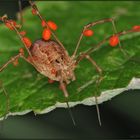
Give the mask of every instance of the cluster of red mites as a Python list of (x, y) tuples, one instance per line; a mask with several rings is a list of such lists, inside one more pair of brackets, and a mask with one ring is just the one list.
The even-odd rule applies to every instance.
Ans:
[[(43, 30), (42, 34), (42, 38), (46, 41), (50, 39), (51, 37), (51, 33), (52, 35), (51, 30), (53, 30), (53, 31), (57, 30), (57, 26), (56, 23), (55, 23), (52, 21), (47, 21), (47, 22), (44, 20), (42, 20), (41, 24), (44, 29)], [(33, 15), (37, 15), (38, 13), (39, 12), (35, 9), (32, 9), (32, 13)]]
[[(15, 21), (13, 20), (7, 20), (9, 21), (5, 22), (5, 24), (10, 30), (14, 30), (14, 28), (12, 27), (15, 26), (16, 28), (17, 25)], [(12, 25), (13, 25), (13, 26), (12, 26)]]
[(49, 21), (47, 22), (43, 20), (42, 21), (41, 25), (42, 23), (42, 27), (44, 27), (42, 34), (42, 38), (47, 41), (48, 40), (51, 38), (51, 30), (55, 31), (56, 29), (57, 31), (57, 26), (53, 21)]
[[(10, 30), (14, 30), (20, 28), (20, 24), (19, 26), (14, 20), (7, 20), (5, 23), (5, 24)], [(22, 31), (18, 33), (21, 35), (23, 43), (25, 44), (27, 48), (30, 48), (32, 44), (30, 39), (27, 37), (25, 37), (26, 33), (25, 31)]]

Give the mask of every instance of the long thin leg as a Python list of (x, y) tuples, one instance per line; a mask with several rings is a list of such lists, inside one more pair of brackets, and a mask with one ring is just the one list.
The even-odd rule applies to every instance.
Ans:
[(94, 66), (95, 66), (96, 69), (100, 76), (101, 74), (102, 76), (102, 70), (97, 64), (89, 55), (85, 55), (85, 58), (89, 60), (92, 64)]
[[(7, 115), (10, 109), (10, 101), (9, 96), (4, 86), (3, 85), (2, 81), (0, 81), (0, 88), (2, 88), (2, 91), (4, 92), (2, 92), (6, 98), (6, 108), (3, 120), (7, 119), (6, 118), (6, 114)], [(4, 126), (4, 121), (2, 121), (0, 129), (1, 129), (1, 132), (3, 130)]]
[[(83, 37), (83, 33), (85, 30), (98, 24), (102, 24), (107, 22), (111, 22), (113, 27), (113, 31), (115, 35), (117, 32), (117, 30), (115, 24), (114, 19), (110, 18), (106, 18), (106, 19), (99, 20), (88, 24), (85, 26), (84, 27), (82, 31), (77, 44), (74, 52), (72, 56), (74, 59), (76, 55), (79, 47), (80, 47), (80, 44)], [(121, 51), (125, 54), (126, 54), (123, 50), (121, 46), (120, 39), (119, 41), (119, 46)]]
[(10, 106), (9, 108), (10, 104), (10, 102), (9, 97), (5, 88), (3, 85), (2, 81), (0, 81), (0, 87), (2, 88), (3, 92), (3, 93), (7, 99), (6, 102), (6, 110), (4, 118), (5, 120), (6, 115), (9, 111)]
[[(103, 79), (103, 77), (101, 76), (97, 79), (96, 84), (96, 86), (95, 99), (96, 106), (97, 114), (100, 127), (102, 123), (101, 122), (101, 118), (100, 115), (101, 117), (98, 104), (98, 98), (97, 94), (99, 93), (99, 86), (101, 82)], [(96, 92), (97, 92), (97, 93), (96, 94)]]
[(22, 5), (21, 0), (18, 0), (19, 12), (21, 25), (23, 25), (23, 18), (22, 9)]
[[(99, 122), (100, 127), (101, 125), (101, 120), (99, 108), (98, 103), (98, 99), (97, 94), (99, 91), (99, 87), (100, 83), (101, 82), (103, 78), (102, 77), (102, 70), (97, 64), (89, 55), (85, 55), (85, 58), (89, 60), (92, 64), (94, 66), (95, 66), (96, 69), (99, 74), (99, 77), (96, 82), (96, 86), (95, 99), (97, 114), (98, 120)], [(96, 93), (96, 92), (97, 92), (97, 93)]]
[(76, 126), (76, 124), (71, 110), (68, 102), (68, 96), (69, 96), (68, 92), (66, 88), (66, 86), (62, 80), (60, 80), (60, 86), (64, 94), (64, 96), (66, 100), (65, 99), (66, 103), (67, 106), (68, 110), (68, 111), (72, 120), (74, 126)]
[(101, 117), (99, 108), (98, 103), (98, 98), (96, 94), (95, 96), (95, 101), (97, 114), (98, 120), (100, 127), (102, 124), (101, 119), (100, 115)]
[[(100, 76), (97, 81), (96, 83), (98, 84), (96, 84), (97, 88), (96, 90), (98, 93), (99, 87), (99, 85), (101, 81), (100, 79), (102, 79), (102, 70), (92, 58), (88, 55), (84, 56), (91, 62), (93, 66), (95, 66), (96, 69)], [(98, 103), (98, 98), (96, 92), (95, 94), (95, 101), (96, 105), (97, 115), (99, 123), (100, 127), (101, 125), (101, 120), (99, 108)]]

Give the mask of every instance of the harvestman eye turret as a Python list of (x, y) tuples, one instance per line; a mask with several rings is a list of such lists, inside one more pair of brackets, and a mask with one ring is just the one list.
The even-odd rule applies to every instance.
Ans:
[[(110, 41), (110, 45), (114, 47), (115, 46), (119, 45), (119, 48), (121, 52), (126, 56), (124, 57), (129, 57), (127, 53), (122, 47), (119, 38), (119, 36), (124, 35), (131, 32), (140, 31), (140, 26), (136, 26), (129, 30), (120, 32), (118, 34), (117, 32), (114, 21), (112, 18), (108, 18), (100, 20), (90, 23), (85, 26), (84, 27), (82, 31), (75, 49), (72, 56), (69, 56), (68, 52), (67, 51), (61, 42), (56, 36), (53, 31), (56, 27), (55, 23), (51, 22), (48, 23), (41, 15), (37, 7), (33, 2), (29, 1), (30, 4), (32, 8), (32, 13), (37, 16), (38, 16), (41, 21), (42, 23), (43, 21), (43, 26), (45, 29), (43, 30), (42, 39), (38, 39), (33, 43), (32, 44), (29, 38), (25, 37), (25, 33), (22, 32), (24, 31), (20, 31), (20, 26), (16, 24), (16, 22), (7, 18), (7, 16), (0, 17), (0, 19), (7, 27), (16, 32), (23, 44), (29, 56), (28, 59), (24, 56), (24, 52), (23, 49), (20, 49), (19, 53), (8, 61), (0, 68), (0, 72), (6, 68), (9, 64), (15, 62), (18, 58), (22, 58), (27, 62), (29, 63), (40, 73), (52, 80), (60, 82), (60, 86), (64, 94), (66, 104), (74, 125), (75, 125), (75, 123), (74, 118), (70, 109), (68, 101), (69, 101), (69, 94), (66, 87), (70, 82), (76, 80), (76, 75), (75, 77), (74, 71), (81, 60), (85, 59), (86, 58), (96, 69), (99, 74), (99, 76), (96, 81), (96, 88), (97, 86), (96, 92), (99, 92), (99, 86), (101, 82), (103, 79), (102, 69), (101, 69), (90, 55), (92, 53), (100, 48), (103, 44), (109, 40)], [(92, 36), (92, 30), (88, 29), (98, 24), (102, 24), (107, 22), (111, 22), (113, 27), (113, 32), (114, 30), (113, 36), (110, 36), (106, 38), (100, 42), (95, 46), (92, 47), (88, 50), (77, 55), (78, 50), (83, 37), (84, 36)], [(97, 113), (100, 126), (101, 125), (101, 121), (100, 116), (98, 105), (98, 100), (97, 93), (95, 93), (95, 100), (97, 111)], [(9, 105), (9, 101), (8, 104), (8, 108), (10, 108)]]

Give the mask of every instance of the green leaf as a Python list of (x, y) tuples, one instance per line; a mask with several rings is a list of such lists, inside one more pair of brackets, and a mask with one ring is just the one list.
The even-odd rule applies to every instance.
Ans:
[[(52, 20), (56, 22), (59, 28), (56, 34), (63, 43), (70, 55), (73, 53), (80, 34), (84, 25), (90, 22), (105, 18), (116, 17), (116, 23), (118, 31), (125, 29), (131, 29), (134, 25), (138, 25), (140, 23), (139, 2), (104, 2), (47, 2), (44, 1), (36, 3), (42, 15), (47, 20)], [(48, 112), (57, 107), (66, 107), (65, 100), (62, 92), (59, 88), (59, 83), (49, 84), (48, 79), (36, 71), (37, 70), (20, 58), (18, 67), (14, 67), (11, 63), (6, 69), (0, 73), (0, 80), (2, 80), (5, 88), (10, 98), (10, 114), (24, 114), (30, 111), (34, 111), (36, 113), (43, 113)], [(127, 60), (118, 48), (119, 47), (111, 48), (107, 42), (98, 50), (91, 54), (92, 57), (103, 70), (103, 80), (99, 86), (100, 94), (101, 94), (97, 101), (100, 103), (109, 99), (126, 90), (139, 88), (138, 82), (140, 83), (139, 76), (140, 78), (140, 33), (136, 32), (131, 34), (126, 35), (120, 38), (121, 39), (123, 48), (127, 51), (130, 57)], [(67, 87), (69, 94), (69, 101), (71, 106), (78, 104), (85, 104), (90, 105), (95, 104), (94, 96), (97, 91), (95, 80), (98, 75), (95, 69), (88, 60), (82, 60), (75, 71), (76, 77), (76, 81), (70, 83)], [(0, 64), (1, 66), (9, 60), (10, 58), (18, 53), (19, 48), (23, 46), (16, 34), (8, 30), (4, 25), (0, 25)], [(106, 23), (93, 27), (94, 33), (93, 37), (83, 39), (79, 52), (85, 51), (105, 38), (105, 36), (113, 35), (111, 23)], [(37, 39), (41, 38), (42, 28), (39, 19), (31, 14), (31, 9), (27, 8), (23, 13), (25, 23), (24, 24), (24, 28), (27, 32), (27, 36), (31, 38), (34, 42)], [(5, 116), (6, 106), (6, 99), (1, 89), (0, 96), (0, 117)]]

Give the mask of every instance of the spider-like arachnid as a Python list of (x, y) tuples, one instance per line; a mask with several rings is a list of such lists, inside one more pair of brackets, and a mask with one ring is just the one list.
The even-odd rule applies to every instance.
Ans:
[[(42, 39), (38, 39), (33, 43), (31, 43), (30, 39), (25, 36), (25, 32), (19, 30), (21, 29), (20, 25), (17, 25), (15, 21), (8, 19), (7, 16), (0, 17), (0, 19), (7, 27), (16, 32), (23, 44), (29, 56), (28, 58), (25, 57), (23, 48), (20, 49), (18, 55), (14, 56), (8, 61), (0, 68), (0, 72), (3, 70), (11, 63), (17, 64), (17, 62), (18, 58), (22, 58), (27, 62), (29, 63), (40, 73), (52, 80), (60, 82), (60, 86), (64, 94), (68, 108), (69, 108), (68, 100), (69, 94), (66, 88), (67, 84), (68, 84), (72, 81), (76, 80), (75, 76), (74, 71), (79, 63), (81, 61), (86, 58), (96, 69), (99, 74), (99, 76), (96, 80), (96, 85), (97, 89), (96, 92), (98, 92), (99, 88), (98, 88), (100, 84), (103, 79), (102, 69), (101, 69), (90, 55), (92, 53), (102, 46), (105, 42), (109, 41), (111, 46), (114, 47), (118, 45), (120, 50), (125, 56), (126, 57), (128, 57), (128, 54), (123, 49), (120, 42), (119, 37), (119, 36), (124, 35), (131, 32), (140, 31), (140, 26), (135, 26), (131, 29), (126, 31), (123, 31), (118, 33), (115, 26), (114, 19), (110, 18), (108, 18), (92, 22), (84, 26), (77, 44), (72, 56), (69, 56), (67, 51), (63, 45), (54, 33), (54, 29), (55, 31), (57, 29), (57, 25), (53, 22), (51, 21), (47, 22), (41, 15), (37, 7), (33, 2), (29, 1), (30, 4), (32, 8), (32, 13), (37, 16), (38, 16), (41, 21), (44, 28), (42, 35)], [(78, 55), (77, 56), (77, 52), (80, 46), (81, 41), (84, 36), (92, 36), (93, 32), (90, 28), (98, 24), (102, 24), (108, 22), (112, 23), (114, 33), (100, 42), (95, 46), (84, 52), (82, 52)], [(95, 93), (95, 98), (99, 123), (101, 126), (100, 114), (99, 114), (97, 93)], [(75, 124), (71, 111), (69, 110), (74, 124)], [(3, 88), (5, 95), (7, 96), (5, 89)], [(8, 105), (8, 100), (7, 103)]]

